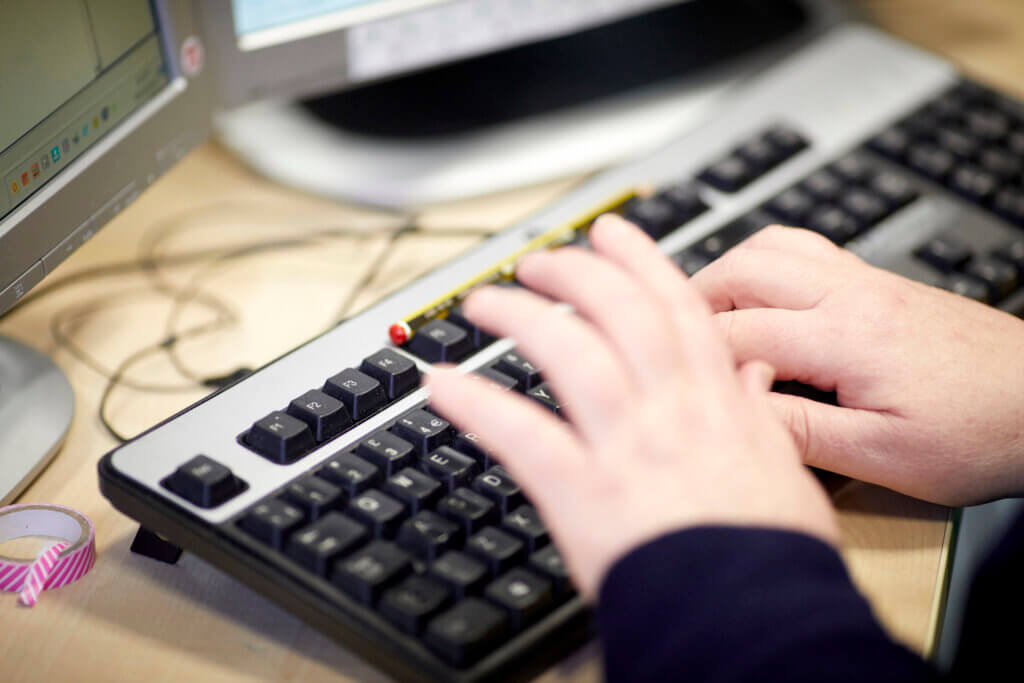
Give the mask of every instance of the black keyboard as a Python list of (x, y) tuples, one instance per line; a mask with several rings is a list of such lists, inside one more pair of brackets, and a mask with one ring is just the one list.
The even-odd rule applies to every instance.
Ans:
[[(562, 407), (537, 368), (507, 341), (494, 339), (462, 317), (452, 292), (482, 272), (509, 273), (490, 267), (528, 247), (554, 223), (569, 226), (559, 243), (585, 244), (588, 221), (603, 210), (619, 211), (657, 239), (683, 271), (692, 274), (772, 222), (804, 226), (888, 269), (1018, 314), (1024, 309), (1024, 106), (1002, 95), (958, 78), (948, 65), (863, 29), (831, 38), (783, 65), (733, 105), (737, 111), (643, 161), (608, 174), (543, 215), (506, 232), (336, 329), (105, 456), (100, 465), (102, 491), (121, 511), (277, 602), (401, 680), (521, 680), (541, 672), (593, 636), (589, 616), (541, 519), (514, 480), (478, 443), (433, 410), (419, 380), (436, 362), (456, 363), (559, 414)], [(841, 122), (844, 108), (858, 108), (846, 91), (862, 87), (872, 100), (851, 121), (883, 111), (870, 127)], [(388, 324), (400, 318), (415, 322), (395, 344), (387, 341)], [(619, 195), (611, 191), (656, 177), (653, 189)], [(815, 97), (837, 99), (808, 114)], [(837, 87), (833, 71), (857, 75)]]

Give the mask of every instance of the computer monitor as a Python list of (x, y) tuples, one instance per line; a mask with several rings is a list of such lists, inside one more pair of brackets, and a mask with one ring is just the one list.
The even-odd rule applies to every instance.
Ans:
[[(189, 3), (164, 0), (51, 0), (35, 3), (0, 3), (0, 241), (0, 316), (9, 311), (36, 285), (188, 151), (208, 137), (211, 104), (193, 8)], [(75, 399), (61, 370), (49, 358), (10, 338), (0, 337), (0, 504), (14, 498), (56, 453), (69, 428)]]
[(268, 0), (209, 0), (202, 4), (203, 23), (218, 87), (217, 129), (224, 143), (249, 164), (278, 181), (337, 198), (401, 208), (482, 193), (594, 169), (647, 150), (705, 118), (729, 87), (838, 21), (843, 13), (832, 0), (419, 0), (313, 0), (285, 3)]

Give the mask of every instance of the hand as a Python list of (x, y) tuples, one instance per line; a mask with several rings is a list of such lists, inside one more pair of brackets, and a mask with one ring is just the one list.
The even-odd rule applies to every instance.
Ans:
[[(601, 218), (590, 231), (595, 254), (571, 247), (527, 256), (516, 273), (520, 281), (535, 292), (489, 288), (472, 294), (463, 310), (477, 324), (496, 335), (514, 337), (520, 350), (543, 370), (547, 381), (566, 408), (567, 424), (528, 399), (449, 369), (430, 376), (431, 404), (463, 429), (474, 431), (521, 485), (547, 524), (582, 595), (593, 600), (614, 561), (643, 542), (677, 529), (706, 524), (767, 526), (802, 531), (834, 543), (839, 535), (831, 503), (812, 474), (802, 465), (792, 440), (767, 403), (773, 370), (761, 362), (737, 367), (705, 302), (647, 236), (618, 217)], [(571, 313), (550, 299), (568, 302), (578, 313)]]
[(761, 358), (776, 369), (779, 379), (794, 380), (836, 393), (841, 408), (774, 393), (770, 402), (791, 431), (806, 463), (942, 504), (964, 506), (1024, 491), (1024, 321), (967, 299), (875, 268), (812, 232), (771, 226), (755, 235), (694, 276), (693, 284), (710, 302), (739, 363)]

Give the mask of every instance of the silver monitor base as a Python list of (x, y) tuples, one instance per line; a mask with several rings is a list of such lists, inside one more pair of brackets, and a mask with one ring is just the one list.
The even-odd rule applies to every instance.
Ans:
[(13, 501), (35, 478), (55, 456), (63, 443), (70, 427), (74, 412), (74, 397), (72, 389), (63, 371), (45, 355), (8, 337), (0, 336), (0, 505)]

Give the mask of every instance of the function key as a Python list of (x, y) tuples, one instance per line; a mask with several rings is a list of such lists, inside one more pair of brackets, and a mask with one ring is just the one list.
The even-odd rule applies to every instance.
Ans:
[(501, 356), (493, 367), (499, 371), (518, 380), (521, 390), (529, 390), (541, 383), (541, 374), (538, 368), (516, 351), (508, 351)]
[(466, 317), (460, 304), (450, 309), (447, 320), (451, 323), (465, 330), (469, 336), (473, 349), (478, 350), (483, 348), (496, 341), (496, 337), (486, 332), (477, 326)]
[(316, 441), (323, 442), (337, 435), (352, 424), (352, 420), (346, 408), (339, 400), (318, 390), (311, 390), (291, 402), (287, 410), (288, 414), (299, 419), (308, 425)]
[(477, 474), (479, 470), (475, 460), (447, 446), (444, 446), (432, 452), (420, 463), (426, 473), (441, 481), (448, 491), (469, 483), (470, 479)]
[(371, 489), (355, 498), (350, 502), (346, 512), (355, 519), (367, 525), (372, 535), (377, 538), (394, 536), (407, 514), (407, 508), (397, 500), (375, 489)]
[(423, 576), (410, 576), (396, 586), (385, 591), (381, 598), (378, 609), (388, 619), (404, 632), (415, 635), (422, 631), (428, 620), (451, 603), (452, 599), (451, 590), (439, 582)]
[(508, 570), (520, 561), (524, 552), (524, 544), (515, 537), (494, 527), (486, 527), (467, 540), (465, 548), (467, 552), (483, 562), (488, 568), (492, 575), (496, 576)]
[(184, 498), (193, 504), (203, 508), (211, 508), (217, 506), (246, 489), (247, 485), (240, 479), (232, 474), (231, 470), (204, 455), (197, 455), (179, 467), (161, 482), (164, 487)]
[(471, 535), (498, 518), (498, 511), (494, 502), (489, 498), (477, 492), (467, 488), (459, 488), (439, 501), (436, 511), (459, 524), (467, 535)]
[(554, 604), (552, 586), (551, 582), (521, 568), (517, 568), (507, 572), (485, 588), (485, 597), (504, 610), (514, 630), (519, 630), (534, 622)]
[(914, 252), (916, 256), (941, 271), (948, 273), (961, 268), (972, 258), (973, 253), (969, 246), (952, 236), (948, 235), (940, 235), (935, 237)]
[(276, 549), (281, 549), (288, 534), (304, 522), (303, 512), (298, 507), (278, 499), (269, 499), (256, 505), (243, 517), (240, 523), (241, 528), (253, 536)]
[(318, 519), (343, 503), (344, 495), (342, 489), (318, 477), (312, 475), (308, 475), (291, 483), (284, 491), (284, 495), (287, 500), (303, 509), (308, 517), (314, 520)]
[(486, 472), (476, 477), (473, 483), (473, 488), (480, 493), (494, 501), (503, 516), (524, 502), (523, 496), (520, 487), (503, 467), (496, 466), (491, 468)]
[(502, 528), (520, 538), (526, 546), (527, 552), (532, 553), (547, 544), (549, 540), (548, 531), (534, 508), (528, 505), (522, 505), (505, 516), (502, 522)]
[(373, 486), (380, 478), (380, 470), (374, 465), (350, 453), (341, 453), (328, 460), (315, 474), (326, 479), (344, 490), (350, 497), (354, 497)]
[(501, 372), (493, 367), (483, 367), (476, 371), (475, 374), (488, 380), (499, 388), (510, 391), (519, 389), (519, 382), (514, 378)]
[(723, 192), (730, 193), (737, 192), (755, 179), (756, 175), (755, 169), (744, 159), (736, 154), (725, 158), (711, 165), (700, 174), (699, 178), (709, 185)]
[(997, 304), (1016, 290), (1019, 284), (1018, 275), (1016, 267), (1001, 260), (988, 257), (973, 260), (964, 270), (965, 274), (974, 277), (985, 285), (989, 292), (988, 299), (990, 303)]
[(659, 239), (678, 228), (681, 224), (677, 209), (667, 200), (656, 196), (633, 199), (624, 210), (624, 217), (629, 221), (635, 224), (655, 240)]
[(443, 492), (442, 483), (415, 469), (408, 467), (398, 472), (386, 481), (383, 487), (386, 492), (407, 505), (413, 514), (431, 505)]
[(526, 395), (557, 415), (561, 415), (562, 405), (550, 388), (547, 383), (541, 383), (526, 392)]
[(504, 638), (508, 627), (506, 615), (497, 608), (477, 598), (467, 598), (429, 622), (425, 638), (427, 645), (447, 661), (458, 667), (464, 667), (476, 661)]
[(380, 469), (384, 476), (390, 476), (399, 470), (411, 465), (415, 458), (415, 450), (409, 442), (385, 430), (381, 430), (370, 435), (359, 442), (355, 453)]
[(425, 456), (432, 451), (450, 442), (454, 435), (451, 425), (444, 419), (426, 410), (417, 409), (403, 415), (399, 418), (391, 429), (393, 433), (413, 445), (421, 456)]
[(378, 411), (386, 404), (388, 399), (383, 387), (379, 381), (358, 370), (349, 368), (328, 379), (323, 388), (324, 392), (341, 401), (347, 408), (353, 420), (359, 421)]
[(446, 551), (450, 550), (461, 541), (461, 530), (458, 525), (429, 510), (423, 510), (403, 523), (396, 539), (398, 544), (424, 561), (429, 562), (433, 561)]
[(559, 598), (565, 597), (572, 593), (574, 589), (571, 584), (566, 566), (562, 557), (554, 545), (549, 545), (533, 553), (530, 557), (528, 563), (529, 567), (552, 582), (555, 596)]
[(290, 464), (310, 452), (315, 446), (314, 436), (305, 422), (284, 412), (273, 412), (255, 423), (251, 429), (244, 435), (243, 440), (251, 449), (278, 464)]
[(431, 363), (455, 363), (463, 359), (474, 350), (473, 342), (466, 330), (449, 321), (442, 319), (435, 319), (428, 322), (415, 333), (407, 344), (408, 350), (425, 361)]
[(362, 525), (343, 515), (332, 511), (316, 522), (295, 532), (287, 545), (286, 554), (302, 566), (321, 576), (326, 576), (332, 561), (340, 555), (359, 546), (369, 538), (366, 528)]
[(344, 591), (366, 605), (374, 604), (386, 588), (399, 582), (412, 572), (411, 557), (394, 543), (383, 541), (374, 541), (362, 549), (335, 563), (332, 581)]
[(380, 382), (388, 399), (392, 401), (419, 387), (420, 381), (420, 373), (415, 363), (410, 359), (389, 348), (384, 348), (363, 360), (360, 366), (360, 371)]

